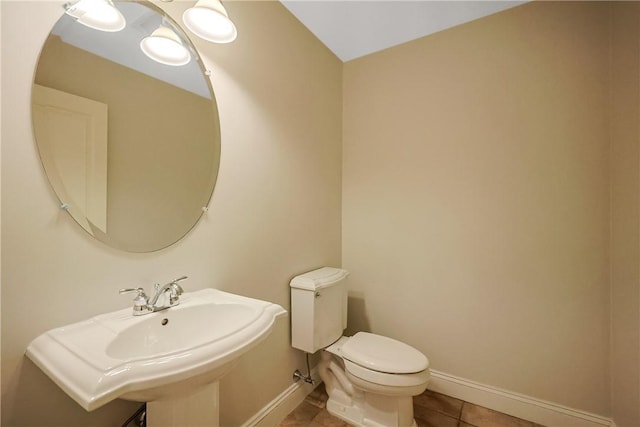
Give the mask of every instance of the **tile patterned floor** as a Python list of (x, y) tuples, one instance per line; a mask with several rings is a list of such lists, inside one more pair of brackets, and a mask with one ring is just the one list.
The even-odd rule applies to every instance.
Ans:
[[(544, 427), (537, 424), (501, 413), (441, 394), (427, 390), (422, 394), (414, 398), (414, 416), (418, 427)], [(283, 420), (279, 427), (349, 427), (347, 423), (331, 415), (324, 407), (328, 398), (322, 383), (292, 412)]]

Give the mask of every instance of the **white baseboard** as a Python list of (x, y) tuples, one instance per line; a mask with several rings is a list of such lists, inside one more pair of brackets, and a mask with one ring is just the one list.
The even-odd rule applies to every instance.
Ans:
[(300, 380), (294, 383), (286, 389), (278, 396), (242, 425), (242, 427), (276, 427), (291, 412), (304, 401), (308, 394), (312, 392), (321, 381), (317, 375), (317, 371), (314, 367), (311, 372), (311, 376), (314, 380), (315, 384), (313, 385)]
[(428, 389), (478, 405), (549, 427), (615, 427), (613, 420), (586, 412), (573, 409), (560, 405), (485, 385), (444, 373), (432, 370)]

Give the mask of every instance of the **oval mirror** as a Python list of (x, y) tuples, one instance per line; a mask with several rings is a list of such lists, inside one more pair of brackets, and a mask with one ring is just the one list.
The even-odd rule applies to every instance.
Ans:
[[(113, 3), (126, 19), (126, 28), (116, 32), (100, 31), (83, 25), (65, 13), (56, 24), (43, 46), (36, 69), (32, 97), (32, 115), (35, 138), (45, 172), (61, 204), (84, 230), (97, 239), (112, 247), (131, 252), (149, 252), (164, 248), (178, 241), (196, 224), (210, 200), (217, 176), (220, 156), (220, 136), (218, 112), (211, 84), (196, 50), (178, 25), (158, 8), (147, 2), (119, 1)], [(168, 28), (187, 49), (190, 60), (186, 65), (174, 66), (156, 62), (141, 51), (140, 42), (161, 26)]]

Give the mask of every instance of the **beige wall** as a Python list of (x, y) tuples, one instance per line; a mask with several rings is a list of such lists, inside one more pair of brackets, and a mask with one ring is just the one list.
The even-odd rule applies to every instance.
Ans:
[(343, 267), (351, 271), (352, 300), (358, 304), (350, 320), (356, 329), (362, 327), (409, 342), (429, 356), (432, 369), (545, 400), (604, 415), (610, 414), (609, 396), (608, 225), (609, 217), (608, 150), (609, 7), (604, 3), (535, 2), (344, 64), (343, 196)]
[[(222, 134), (221, 170), (209, 212), (186, 238), (170, 248), (151, 254), (131, 254), (111, 249), (88, 237), (57, 205), (39, 161), (31, 129), (30, 112), (30, 89), (39, 49), (62, 11), (62, 2), (2, 2), (2, 312), (2, 425), (119, 426), (138, 405), (119, 401), (87, 414), (22, 355), (31, 339), (46, 330), (107, 311), (129, 306), (130, 298), (117, 295), (118, 288), (135, 285), (149, 286), (186, 273), (190, 278), (184, 285), (186, 291), (212, 287), (275, 302), (289, 309), (289, 281), (294, 275), (320, 266), (340, 264), (341, 168), (341, 63), (277, 2), (230, 2), (226, 7), (238, 26), (239, 38), (231, 45), (216, 45), (193, 39), (208, 66), (219, 105)], [(279, 320), (273, 335), (256, 349), (221, 383), (221, 424), (236, 427), (291, 385), (291, 373), (297, 368), (304, 369), (303, 356), (289, 347), (289, 319)], [(178, 20), (188, 3), (157, 4)]]
[(640, 426), (640, 129), (639, 125), (640, 111), (640, 3), (636, 2), (615, 3), (612, 12), (612, 26), (611, 113), (611, 311), (611, 357), (612, 413), (617, 425), (621, 427)]

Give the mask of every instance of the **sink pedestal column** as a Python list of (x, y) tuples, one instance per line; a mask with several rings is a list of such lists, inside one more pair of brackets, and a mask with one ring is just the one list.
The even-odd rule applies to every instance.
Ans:
[(202, 426), (213, 427), (219, 427), (219, 382), (215, 381), (193, 394), (183, 397), (147, 402), (146, 413), (148, 427)]

